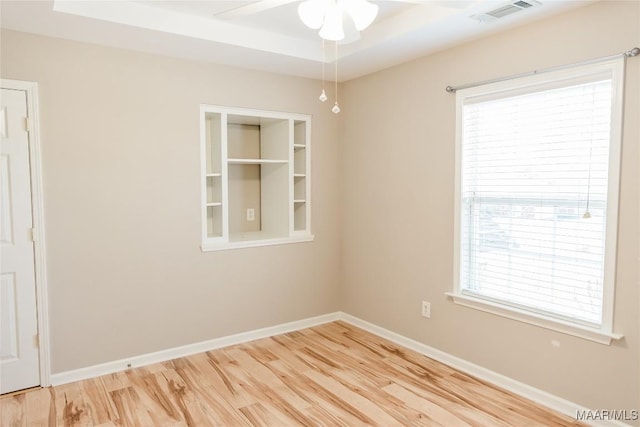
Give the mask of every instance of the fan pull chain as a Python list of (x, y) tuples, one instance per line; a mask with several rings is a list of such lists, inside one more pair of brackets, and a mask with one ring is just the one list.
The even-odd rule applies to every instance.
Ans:
[(321, 38), (322, 42), (322, 91), (319, 97), (320, 102), (325, 102), (328, 98), (325, 92), (325, 40)]
[(336, 40), (335, 45), (335, 60), (334, 64), (335, 78), (335, 103), (332, 109), (333, 114), (337, 114), (341, 111), (338, 102), (338, 43)]

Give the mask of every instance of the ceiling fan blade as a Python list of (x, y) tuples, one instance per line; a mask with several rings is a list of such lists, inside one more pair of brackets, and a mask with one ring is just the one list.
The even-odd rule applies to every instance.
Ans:
[(355, 24), (353, 20), (347, 13), (343, 13), (343, 28), (345, 36), (344, 38), (338, 42), (339, 45), (343, 45), (355, 42), (361, 39), (360, 32), (356, 28)]
[(291, 3), (298, 1), (296, 0), (260, 0), (252, 3), (216, 14), (215, 17), (225, 19), (241, 17), (257, 13)]

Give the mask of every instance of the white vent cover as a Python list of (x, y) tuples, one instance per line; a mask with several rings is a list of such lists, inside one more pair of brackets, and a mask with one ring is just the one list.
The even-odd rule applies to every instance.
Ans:
[(477, 20), (481, 22), (491, 22), (504, 17), (523, 10), (533, 7), (541, 5), (541, 3), (535, 0), (517, 0), (497, 8), (480, 14), (472, 15), (471, 18)]

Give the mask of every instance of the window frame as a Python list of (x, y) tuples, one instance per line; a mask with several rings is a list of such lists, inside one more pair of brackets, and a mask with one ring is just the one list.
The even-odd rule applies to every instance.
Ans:
[[(511, 319), (609, 345), (613, 339), (620, 339), (624, 336), (613, 332), (618, 216), (624, 87), (624, 57), (600, 62), (549, 71), (472, 87), (456, 91), (456, 115), (454, 225), (454, 236), (453, 291), (446, 293), (454, 303)], [(461, 284), (462, 264), (462, 198), (463, 106), (470, 100), (479, 101), (496, 99), (570, 86), (586, 81), (593, 81), (593, 77), (601, 75), (611, 79), (612, 89), (611, 123), (609, 153), (609, 166), (607, 188), (606, 221), (602, 313), (602, 322), (599, 326), (589, 326), (577, 321), (565, 320), (491, 299), (465, 293)]]

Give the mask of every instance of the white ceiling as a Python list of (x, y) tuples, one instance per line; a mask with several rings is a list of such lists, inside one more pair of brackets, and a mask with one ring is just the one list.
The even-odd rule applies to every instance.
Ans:
[[(313, 78), (320, 78), (323, 58), (322, 43), (316, 32), (304, 26), (297, 15), (298, 0), (216, 1), (85, 1), (71, 0), (15, 1), (1, 0), (0, 5), (0, 24), (3, 28), (160, 54)], [(594, 0), (538, 0), (542, 4), (491, 22), (480, 22), (472, 17), (508, 4), (511, 0), (395, 0), (373, 1), (381, 7), (375, 23), (362, 32), (360, 40), (338, 46), (339, 80), (345, 81), (407, 61), (470, 39), (479, 37), (587, 4)], [(334, 62), (334, 44), (327, 42), (324, 57), (327, 63)]]

